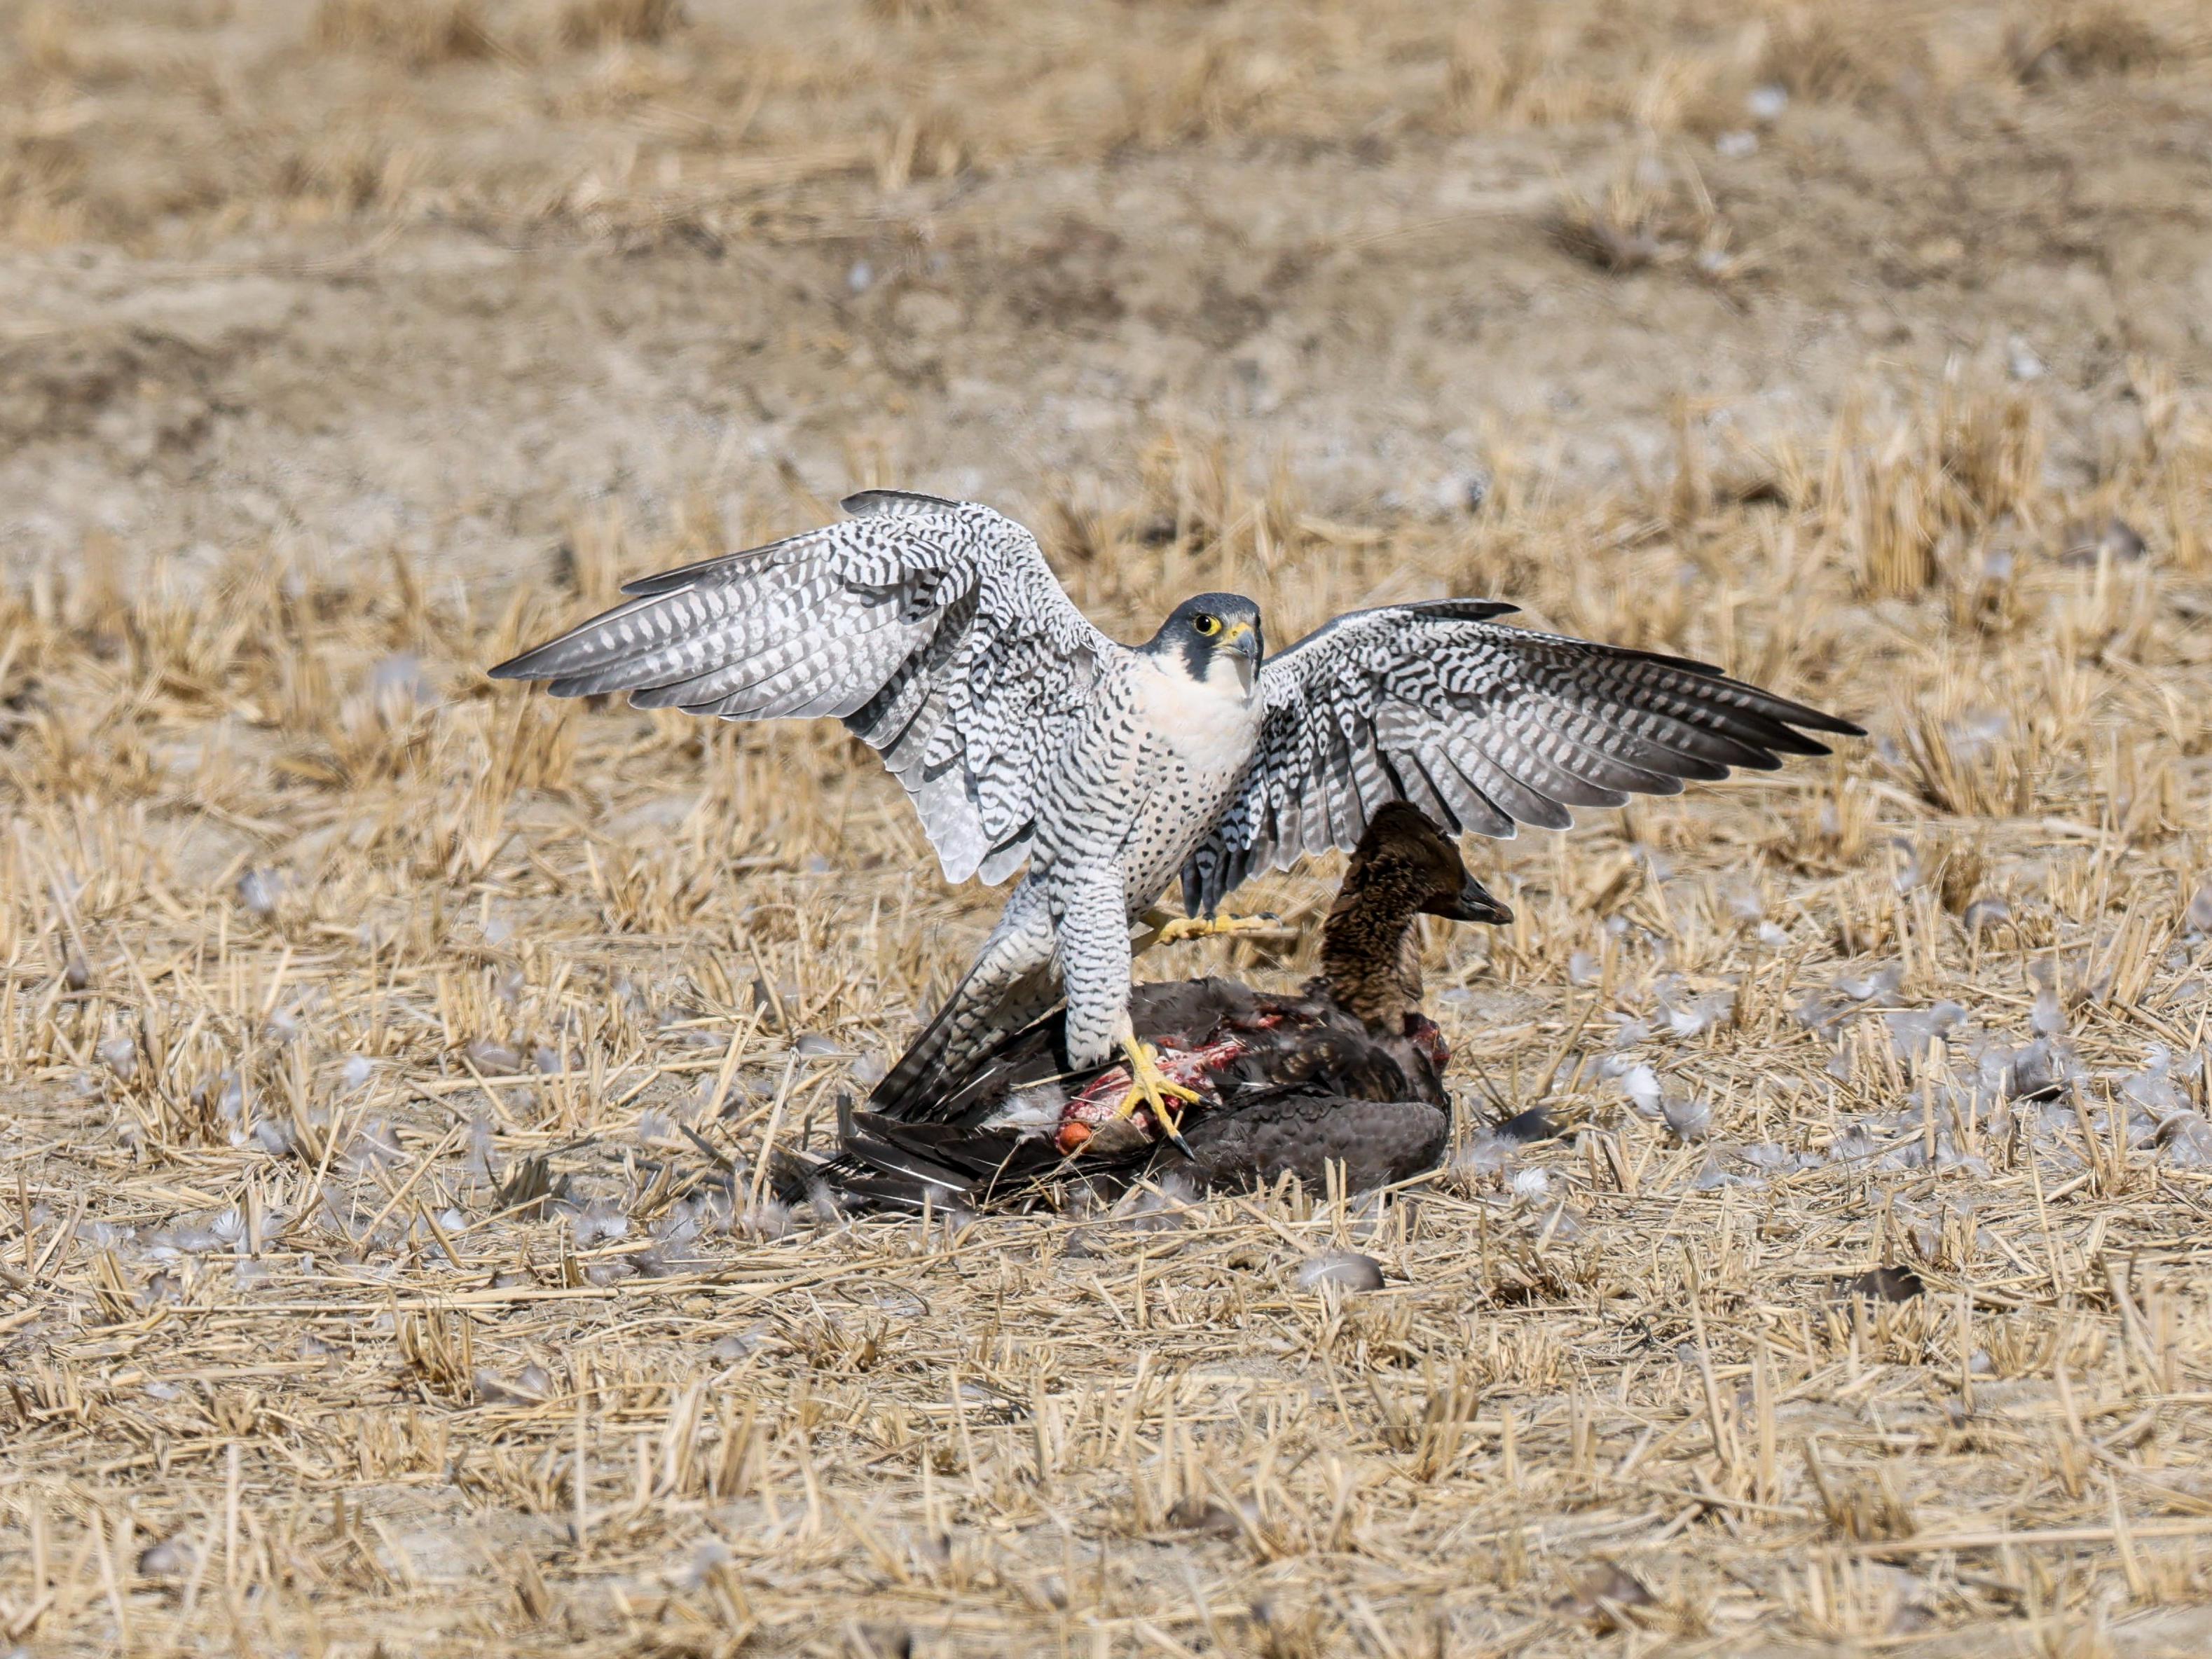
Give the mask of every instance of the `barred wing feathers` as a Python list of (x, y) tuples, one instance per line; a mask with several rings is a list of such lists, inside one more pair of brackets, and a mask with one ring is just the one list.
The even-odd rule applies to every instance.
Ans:
[(491, 670), (494, 678), (544, 680), (557, 696), (627, 691), (633, 704), (731, 719), (833, 716), (878, 751), (914, 802), (949, 880), (1003, 880), (1025, 859), (1043, 775), (1115, 646), (1067, 599), (1030, 532), (988, 507), (899, 492), (872, 490), (842, 503), (853, 518), (761, 548), (718, 557), (627, 584), (627, 602)]
[(1678, 793), (1687, 779), (1721, 779), (1731, 767), (1774, 769), (1784, 754), (1824, 754), (1826, 747), (1796, 728), (1856, 735), (1854, 725), (1730, 678), (1701, 663), (1499, 625), (1491, 619), (1516, 608), (1499, 602), (1458, 599), (1384, 607), (1343, 615), (1267, 662), (1261, 673), (1266, 709), (1257, 756), (1239, 794), (1183, 872), (1185, 907), (1209, 913), (1245, 878), (1328, 848), (1353, 848), (1373, 811), (1391, 799), (1407, 799), (1449, 830), (1510, 837), (1521, 823), (1564, 830), (1572, 806), (1618, 807), (1632, 793)]

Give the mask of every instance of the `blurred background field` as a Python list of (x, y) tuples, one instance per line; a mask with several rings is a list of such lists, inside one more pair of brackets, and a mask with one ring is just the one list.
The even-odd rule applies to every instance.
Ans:
[[(2197, 1654), (2212, 1639), (2212, 1306), (2203, 1289), (2212, 859), (2212, 20), (2185, 0), (1553, 3), (937, 0), (82, 0), (0, 5), (0, 1653), (1167, 1654)], [(874, 1225), (763, 1200), (762, 1144), (818, 1146), (980, 939), (998, 896), (942, 886), (897, 792), (836, 729), (736, 730), (493, 689), (480, 667), (611, 597), (622, 577), (819, 521), (848, 489), (890, 483), (987, 499), (1033, 524), (1079, 600), (1126, 637), (1200, 586), (1251, 592), (1281, 641), (1352, 605), (1462, 592), (1512, 597), (1541, 625), (1701, 657), (1868, 725), (1840, 757), (1469, 852), (1520, 920), (1431, 938), (1431, 1003), (1459, 1056), (1460, 1145), (1442, 1176), (1392, 1200), (1146, 1194), (1117, 1213)], [(1310, 956), (1213, 944), (1143, 964), (1294, 980)], [(1247, 902), (1312, 921), (1336, 875), (1322, 866), (1267, 881)], [(1486, 1127), (1540, 1103), (1568, 1133), (1521, 1148)], [(1313, 1282), (1329, 1251), (1372, 1257), (1379, 1291)]]

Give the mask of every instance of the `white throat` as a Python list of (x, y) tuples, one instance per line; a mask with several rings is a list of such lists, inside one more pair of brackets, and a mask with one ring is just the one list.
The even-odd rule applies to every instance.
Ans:
[(1238, 702), (1245, 702), (1251, 697), (1256, 678), (1255, 665), (1252, 659), (1237, 653), (1223, 651), (1215, 653), (1210, 660), (1203, 684), (1209, 690)]
[(1207, 772), (1240, 770), (1255, 744), (1262, 708), (1256, 680), (1249, 660), (1220, 653), (1209, 663), (1206, 676), (1194, 680), (1178, 662), (1150, 662), (1143, 677), (1147, 725), (1187, 759), (1200, 763)]

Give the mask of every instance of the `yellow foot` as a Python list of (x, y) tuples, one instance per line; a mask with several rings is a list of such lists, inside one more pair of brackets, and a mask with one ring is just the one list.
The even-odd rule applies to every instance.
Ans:
[(1192, 939), (1248, 933), (1270, 933), (1282, 931), (1281, 920), (1268, 912), (1245, 917), (1226, 916), (1209, 918), (1184, 916), (1168, 919), (1160, 925), (1154, 944), (1169, 944)]
[(1180, 1139), (1179, 1108), (1170, 1109), (1167, 1103), (1170, 1097), (1185, 1104), (1200, 1100), (1200, 1092), (1169, 1079), (1158, 1068), (1156, 1051), (1142, 1041), (1132, 1039), (1124, 1042), (1133, 1080), (1132, 1085), (1115, 1109), (1115, 1117), (1131, 1116), (1139, 1105), (1147, 1106), (1171, 1139)]

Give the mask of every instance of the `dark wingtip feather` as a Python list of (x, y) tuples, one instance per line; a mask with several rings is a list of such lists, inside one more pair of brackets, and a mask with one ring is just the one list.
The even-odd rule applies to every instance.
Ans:
[(619, 591), (626, 598), (637, 598), (660, 595), (689, 586), (710, 570), (750, 556), (742, 554), (720, 556), (669, 570), (633, 579), (623, 584)]
[(1832, 750), (1830, 746), (1793, 730), (1785, 740), (1778, 740), (1772, 746), (1784, 753), (1803, 757), (1819, 757), (1831, 754)]
[(633, 708), (649, 709), (672, 707), (683, 708), (686, 712), (696, 713), (700, 711), (686, 700), (693, 696), (690, 681), (679, 679), (665, 685), (636, 688), (630, 690), (629, 702)]
[(1755, 714), (1734, 713), (1735, 720), (1754, 725), (1756, 731), (1741, 739), (1778, 755), (1814, 756), (1829, 752), (1825, 744), (1799, 731), (1790, 717), (1763, 709)]
[[(1759, 712), (1784, 727), (1817, 730), (1844, 737), (1865, 737), (1866, 730), (1853, 722), (1770, 694), (1762, 694), (1766, 699)], [(1803, 754), (1824, 754), (1831, 751), (1796, 731), (1790, 734), (1808, 746), (1795, 749), (1790, 751)]]
[(840, 500), (840, 508), (854, 517), (899, 513), (933, 513), (957, 510), (962, 503), (915, 491), (881, 489), (855, 492)]
[(1457, 620), (1482, 621), (1519, 613), (1522, 608), (1516, 604), (1502, 600), (1455, 598), (1441, 599), (1410, 602), (1403, 606), (1404, 610)]
[(819, 532), (806, 532), (763, 546), (715, 555), (691, 563), (626, 581), (618, 591), (628, 599), (660, 595), (690, 587), (708, 576), (726, 575), (741, 567), (770, 562), (781, 550)]
[(557, 653), (574, 636), (573, 630), (528, 649), (485, 671), (489, 678), (501, 680), (542, 681), (560, 678), (562, 668)]
[[(591, 677), (619, 667), (618, 661), (609, 657), (605, 629), (616, 620), (644, 608), (632, 603), (608, 609), (578, 623), (550, 639), (544, 641), (487, 671), (493, 678), (545, 681)], [(576, 691), (556, 690), (556, 695), (576, 695)], [(595, 690), (611, 688), (593, 686), (586, 689)]]
[[(1785, 729), (1792, 727), (1821, 731), (1845, 737), (1865, 737), (1865, 730), (1851, 721), (1708, 669), (1707, 672), (1753, 701), (1756, 714)], [(1808, 746), (1790, 748), (1790, 752), (1811, 755), (1828, 753), (1828, 750), (1792, 731), (1788, 736)]]
[[(1846, 737), (1865, 737), (1865, 729), (1853, 722), (1729, 675), (1718, 666), (1698, 659), (1628, 647), (1603, 647), (1616, 655), (1685, 672), (1718, 684), (1746, 698), (1752, 707), (1741, 712), (1753, 713), (1783, 727), (1808, 728)], [(1832, 751), (1790, 732), (1787, 736), (1795, 741), (1778, 744), (1792, 753), (1820, 756)]]

